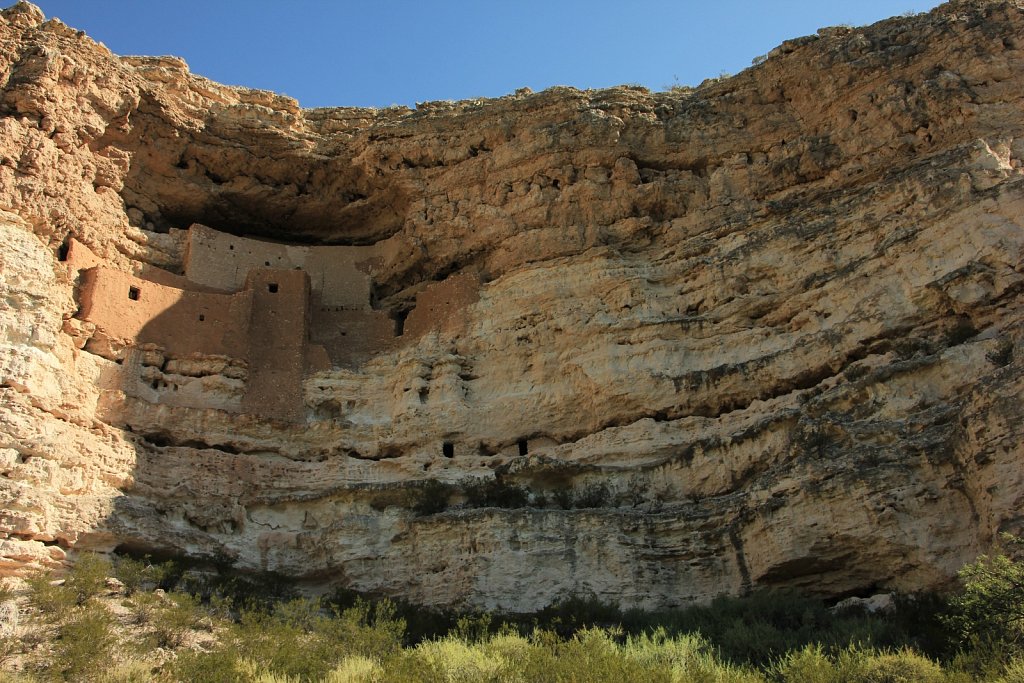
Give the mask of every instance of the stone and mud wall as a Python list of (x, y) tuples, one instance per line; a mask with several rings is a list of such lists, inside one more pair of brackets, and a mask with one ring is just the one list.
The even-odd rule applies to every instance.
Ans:
[[(303, 110), (285, 96), (211, 83), (174, 58), (122, 57), (23, 3), (0, 16), (0, 572), (63, 566), (83, 549), (140, 551), (229, 561), (240, 571), (277, 570), (316, 590), (342, 587), (440, 605), (531, 611), (574, 593), (639, 607), (664, 607), (762, 587), (802, 587), (833, 596), (940, 587), (1003, 531), (1020, 532), (1023, 520), (1024, 297), (1024, 10), (1016, 1), (956, 0), (925, 14), (792, 39), (737, 76), (660, 94), (632, 86), (591, 92), (560, 88), (487, 100), (421, 103), (416, 108)], [(206, 296), (251, 298), (246, 354), (219, 354), (191, 339)], [(134, 327), (128, 312), (158, 286), (173, 289), (182, 324)], [(219, 247), (188, 243), (193, 224), (208, 226)], [(89, 295), (89, 274), (110, 282), (112, 299)], [(69, 269), (77, 241), (96, 259)], [(102, 319), (125, 338), (110, 342), (90, 314)]]
[(80, 309), (76, 317), (96, 326), (99, 333), (108, 339), (118, 340), (121, 346), (152, 343), (168, 349), (181, 356), (197, 353), (243, 358), (249, 356), (249, 319), (254, 309), (253, 297), (247, 292), (230, 295), (188, 291), (165, 286), (110, 269), (97, 267), (79, 272)]
[[(369, 274), (375, 247), (300, 247), (224, 234), (197, 224), (189, 228), (182, 276), (152, 265), (143, 269), (141, 277), (103, 267), (101, 259), (72, 237), (64, 260), (75, 283), (79, 306), (74, 318), (88, 326), (85, 349), (123, 363), (119, 385), (125, 392), (139, 396), (140, 381), (156, 390), (169, 385), (176, 393), (179, 384), (156, 378), (139, 359), (155, 353), (166, 362), (167, 358), (224, 357), (246, 369), (242, 402), (228, 406), (219, 392), (210, 393), (211, 404), (200, 394), (162, 395), (153, 402), (197, 408), (209, 407), (295, 422), (305, 419), (302, 383), (310, 372), (357, 366), (396, 347), (405, 322), (371, 306), (373, 284)], [(428, 285), (416, 295), (409, 330), (416, 338), (432, 330), (457, 330), (461, 310), (478, 299), (479, 278), (462, 273)]]
[(199, 284), (227, 291), (236, 291), (245, 286), (249, 273), (255, 268), (295, 269), (304, 271), (311, 278), (311, 287), (321, 306), (358, 310), (370, 309), (372, 268), (381, 259), (376, 247), (342, 246), (302, 246), (245, 238), (219, 232), (198, 224), (189, 229), (188, 249), (184, 269), (186, 278)]

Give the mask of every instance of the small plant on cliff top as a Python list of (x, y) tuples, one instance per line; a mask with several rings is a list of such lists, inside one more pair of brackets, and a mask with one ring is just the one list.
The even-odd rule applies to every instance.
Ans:
[(994, 365), (1001, 367), (1008, 365), (1013, 361), (1014, 346), (1012, 340), (1008, 339), (1001, 339), (998, 344), (995, 350), (989, 352), (986, 356), (987, 360)]
[(432, 479), (424, 483), (417, 493), (412, 507), (413, 511), (422, 516), (431, 515), (444, 511), (447, 507), (452, 487), (448, 484)]
[(478, 481), (466, 487), (467, 503), (472, 507), (494, 507), (508, 509), (526, 507), (529, 502), (529, 495), (526, 489), (520, 486), (513, 485), (499, 479)]
[(607, 485), (603, 483), (589, 485), (581, 490), (576, 497), (574, 501), (574, 507), (579, 508), (599, 508), (607, 506), (611, 500), (611, 492)]
[(971, 320), (967, 318), (958, 318), (950, 329), (946, 333), (946, 346), (950, 347), (959, 345), (964, 343), (978, 334), (978, 331)]

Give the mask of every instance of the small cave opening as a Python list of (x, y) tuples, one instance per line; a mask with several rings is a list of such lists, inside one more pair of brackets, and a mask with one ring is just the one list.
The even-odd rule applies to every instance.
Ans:
[(271, 293), (278, 293), (279, 289), (279, 287), (277, 283), (268, 283), (268, 292)]
[(57, 254), (59, 262), (66, 262), (69, 253), (70, 247), (71, 236), (69, 234), (58, 248)]
[(139, 301), (141, 296), (141, 291), (139, 287), (134, 286), (130, 286), (128, 293), (128, 299), (135, 301)]
[(528, 443), (526, 439), (520, 439), (517, 443), (518, 448), (518, 452), (520, 456), (524, 456), (528, 454)]
[(454, 458), (454, 443), (446, 441), (442, 445), (442, 452), (444, 457), (449, 458)]

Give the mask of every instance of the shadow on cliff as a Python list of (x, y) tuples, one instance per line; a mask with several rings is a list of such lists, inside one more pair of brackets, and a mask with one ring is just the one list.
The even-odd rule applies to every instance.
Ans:
[(289, 126), (240, 126), (239, 113), (229, 106), (208, 111), (200, 127), (190, 134), (182, 134), (180, 124), (168, 120), (167, 108), (151, 94), (143, 92), (137, 109), (131, 113), (132, 127), (126, 132), (110, 127), (105, 137), (93, 143), (95, 148), (109, 146), (123, 150), (131, 161), (120, 192), (129, 211), (140, 211), (158, 232), (198, 222), (235, 235), (251, 235), (302, 243), (339, 244), (369, 244), (388, 237), (401, 229), (411, 200), (396, 169), (362, 166), (345, 147), (315, 154), (288, 135)]

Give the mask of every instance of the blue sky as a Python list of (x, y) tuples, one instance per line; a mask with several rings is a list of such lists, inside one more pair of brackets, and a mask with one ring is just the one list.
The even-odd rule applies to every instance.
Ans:
[(554, 85), (597, 88), (633, 82), (658, 90), (674, 84), (695, 85), (706, 78), (739, 71), (785, 39), (815, 32), (819, 27), (843, 24), (861, 25), (906, 12), (925, 11), (939, 4), (938, 0), (776, 0), (755, 2), (751, 0), (613, 0), (436, 0), (291, 0), (35, 0), (45, 13), (86, 32), (118, 54), (172, 54), (185, 58), (192, 71), (220, 82), (272, 90), (297, 98), (303, 107), (413, 105), (416, 101), (500, 96), (525, 86), (538, 91)]

